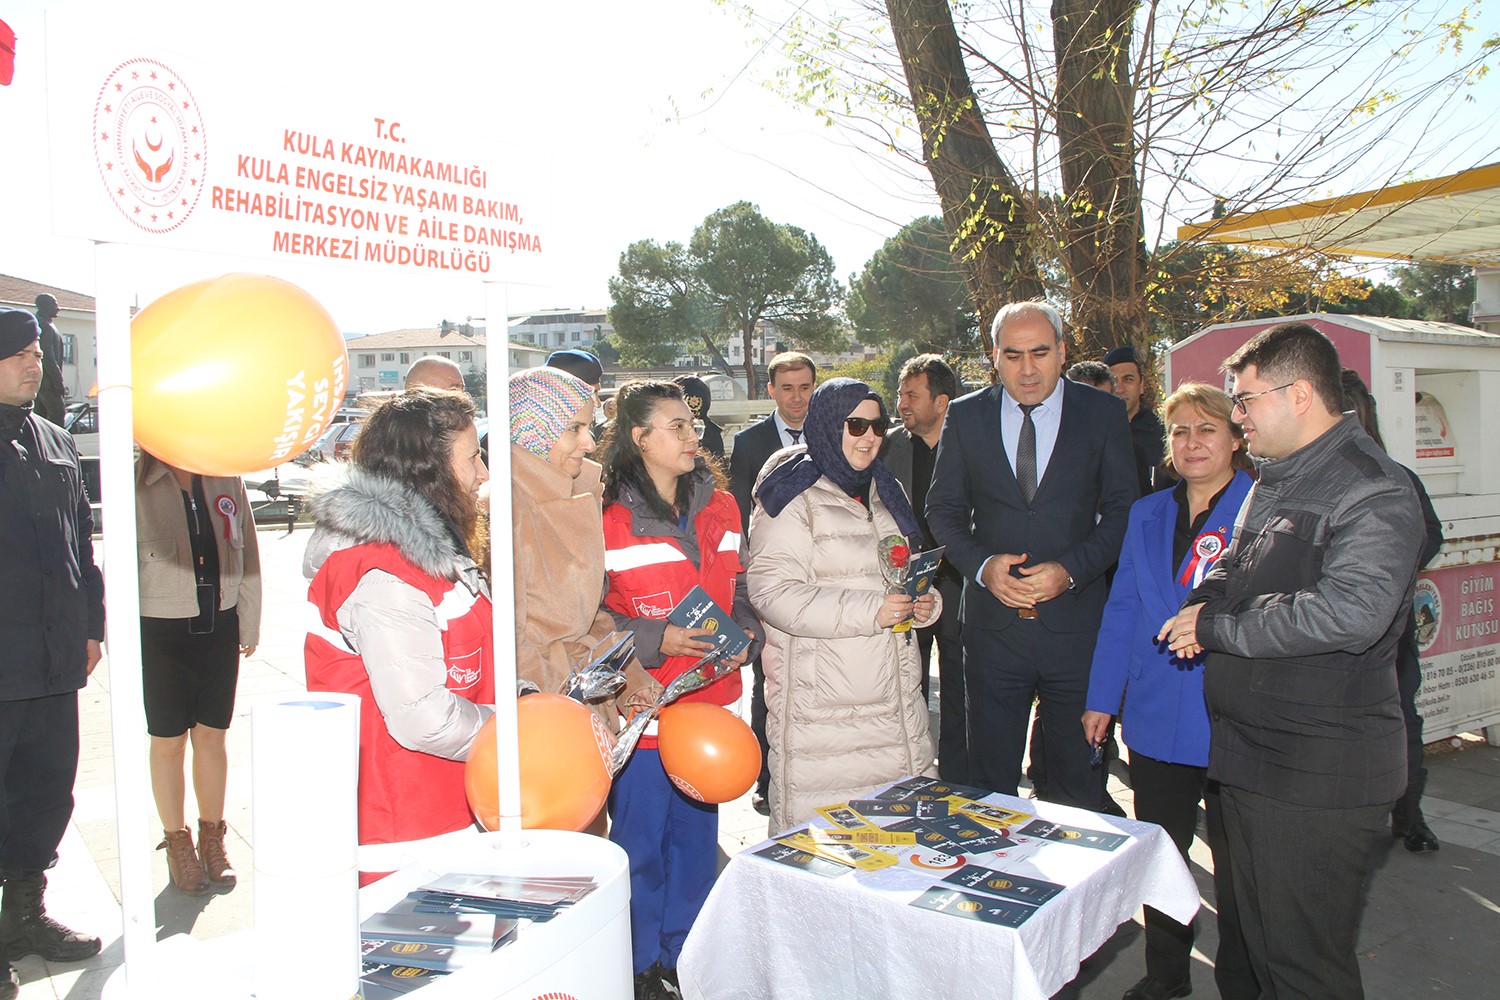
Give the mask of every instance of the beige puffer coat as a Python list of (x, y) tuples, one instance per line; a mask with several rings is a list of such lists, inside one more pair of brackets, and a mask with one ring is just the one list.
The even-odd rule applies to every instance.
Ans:
[[(774, 834), (809, 819), (815, 807), (861, 797), (880, 784), (931, 769), (934, 756), (927, 707), (921, 691), (920, 660), (915, 640), (875, 625), (885, 587), (879, 568), (878, 541), (900, 531), (872, 484), (870, 512), (824, 476), (772, 518), (757, 503), (750, 523), (750, 562), (746, 576), (748, 595), (767, 628), (763, 654), (768, 712), (771, 830)], [(804, 446), (782, 450), (767, 463), (761, 478), (787, 459), (802, 454)]]

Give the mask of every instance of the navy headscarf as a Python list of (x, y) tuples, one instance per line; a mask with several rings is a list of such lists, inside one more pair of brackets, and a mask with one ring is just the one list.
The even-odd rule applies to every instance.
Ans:
[(865, 400), (872, 399), (879, 405), (881, 418), (887, 417), (883, 401), (866, 383), (851, 378), (836, 378), (824, 382), (813, 392), (803, 430), (806, 453), (781, 463), (762, 483), (756, 495), (768, 515), (777, 517), (790, 502), (825, 475), (851, 497), (860, 496), (873, 477), (880, 498), (905, 535), (917, 534), (919, 526), (904, 490), (888, 467), (878, 458), (863, 471), (854, 470), (843, 453), (844, 420)]

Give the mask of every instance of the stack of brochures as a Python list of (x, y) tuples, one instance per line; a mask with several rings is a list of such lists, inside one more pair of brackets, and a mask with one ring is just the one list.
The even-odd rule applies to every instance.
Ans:
[(592, 877), (552, 877), (458, 874), (447, 874), (419, 887), (386, 911), (372, 915), (361, 924), (362, 969), (361, 986), (363, 1000), (386, 1000), (406, 994), (442, 976), (474, 964), (517, 937), (520, 921), (544, 922), (589, 894), (596, 887)]
[(759, 858), (831, 880), (847, 876), (870, 890), (910, 894), (909, 905), (968, 919), (1017, 928), (1067, 887), (1043, 877), (1055, 867), (1035, 863), (1041, 852), (1053, 845), (1113, 852), (1132, 839), (1125, 833), (1068, 826), (990, 801), (990, 791), (915, 776), (894, 783), (872, 796), (820, 807), (811, 823), (782, 833), (773, 842), (751, 853)]

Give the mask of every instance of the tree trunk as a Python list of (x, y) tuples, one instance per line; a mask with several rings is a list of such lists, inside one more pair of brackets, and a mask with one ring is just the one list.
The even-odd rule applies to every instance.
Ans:
[(753, 400), (760, 398), (754, 358), (752, 351), (752, 341), (756, 328), (756, 321), (752, 319), (742, 325), (741, 331), (746, 379), (747, 398)]
[(1039, 298), (1045, 289), (1030, 245), (1036, 232), (1034, 208), (995, 150), (970, 80), (947, 0), (887, 0), (886, 5), (920, 130), (924, 160), (935, 184), (948, 232), (957, 236), (952, 251), (980, 320), (981, 338), (987, 358), (993, 353), (988, 323), (1000, 307), (1011, 301)]
[(713, 339), (714, 333), (706, 330), (702, 334), (703, 342), (712, 359), (715, 368), (727, 375), (731, 375), (732, 369)]
[[(1059, 225), (1071, 280), (1071, 318), (1082, 358), (1098, 358), (1108, 348), (1132, 342), (1141, 358), (1150, 358), (1149, 322), (1142, 288), (1148, 260), (1142, 237), (1143, 222), (1134, 131), (1134, 91), (1130, 59), (1132, 27), (1139, 0), (1054, 0), (1051, 11), (1057, 72), (1056, 118), (1064, 196)], [(1141, 371), (1149, 380), (1152, 366), (1143, 362)]]

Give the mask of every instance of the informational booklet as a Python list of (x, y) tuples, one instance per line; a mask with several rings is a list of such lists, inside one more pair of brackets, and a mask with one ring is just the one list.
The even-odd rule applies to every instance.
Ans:
[(360, 980), (362, 1000), (385, 1000), (406, 995), (449, 973), (412, 966), (393, 965), (377, 962), (363, 961)]
[(968, 919), (1014, 928), (1018, 927), (1036, 912), (1036, 908), (1022, 903), (946, 888), (933, 887), (922, 894), (909, 905)]
[(377, 940), (494, 947), (515, 931), (515, 921), (487, 913), (450, 914), (417, 912), (413, 900), (405, 899), (393, 906), (390, 910), (372, 915), (361, 923), (361, 938)]
[[(453, 971), (476, 963), (492, 953), (493, 949), (481, 945), (473, 946), (438, 944), (427, 942), (403, 942), (374, 939), (363, 939), (361, 943), (363, 960), (388, 965), (412, 967), (445, 972)], [(514, 928), (507, 940), (514, 939)]]
[(700, 629), (711, 629), (714, 634), (701, 638), (716, 645), (719, 650), (719, 658), (734, 656), (749, 647), (751, 639), (713, 599), (701, 586), (695, 586), (667, 616), (668, 622), (685, 628)]
[(849, 801), (848, 806), (864, 817), (873, 818), (912, 818), (927, 819), (944, 817), (950, 814), (950, 804), (945, 800), (907, 800), (857, 799)]
[(1056, 883), (1015, 875), (979, 865), (970, 864), (945, 876), (942, 881), (964, 889), (1039, 906), (1065, 890), (1064, 886)]
[(1014, 834), (1112, 852), (1124, 844), (1130, 839), (1129, 835), (1097, 831), (1084, 828), (1068, 827), (1058, 823), (1037, 819)]
[(854, 870), (850, 867), (790, 845), (779, 843), (773, 843), (752, 853), (756, 856), (780, 864), (826, 878), (835, 878)]
[(547, 905), (576, 902), (594, 889), (594, 879), (587, 877), (567, 877), (551, 878), (451, 873), (439, 877), (419, 887), (420, 891)]
[(942, 557), (945, 551), (945, 546), (939, 546), (933, 549), (913, 554), (909, 557), (908, 572), (905, 588), (908, 595), (915, 600), (925, 594), (930, 590), (941, 563)]

